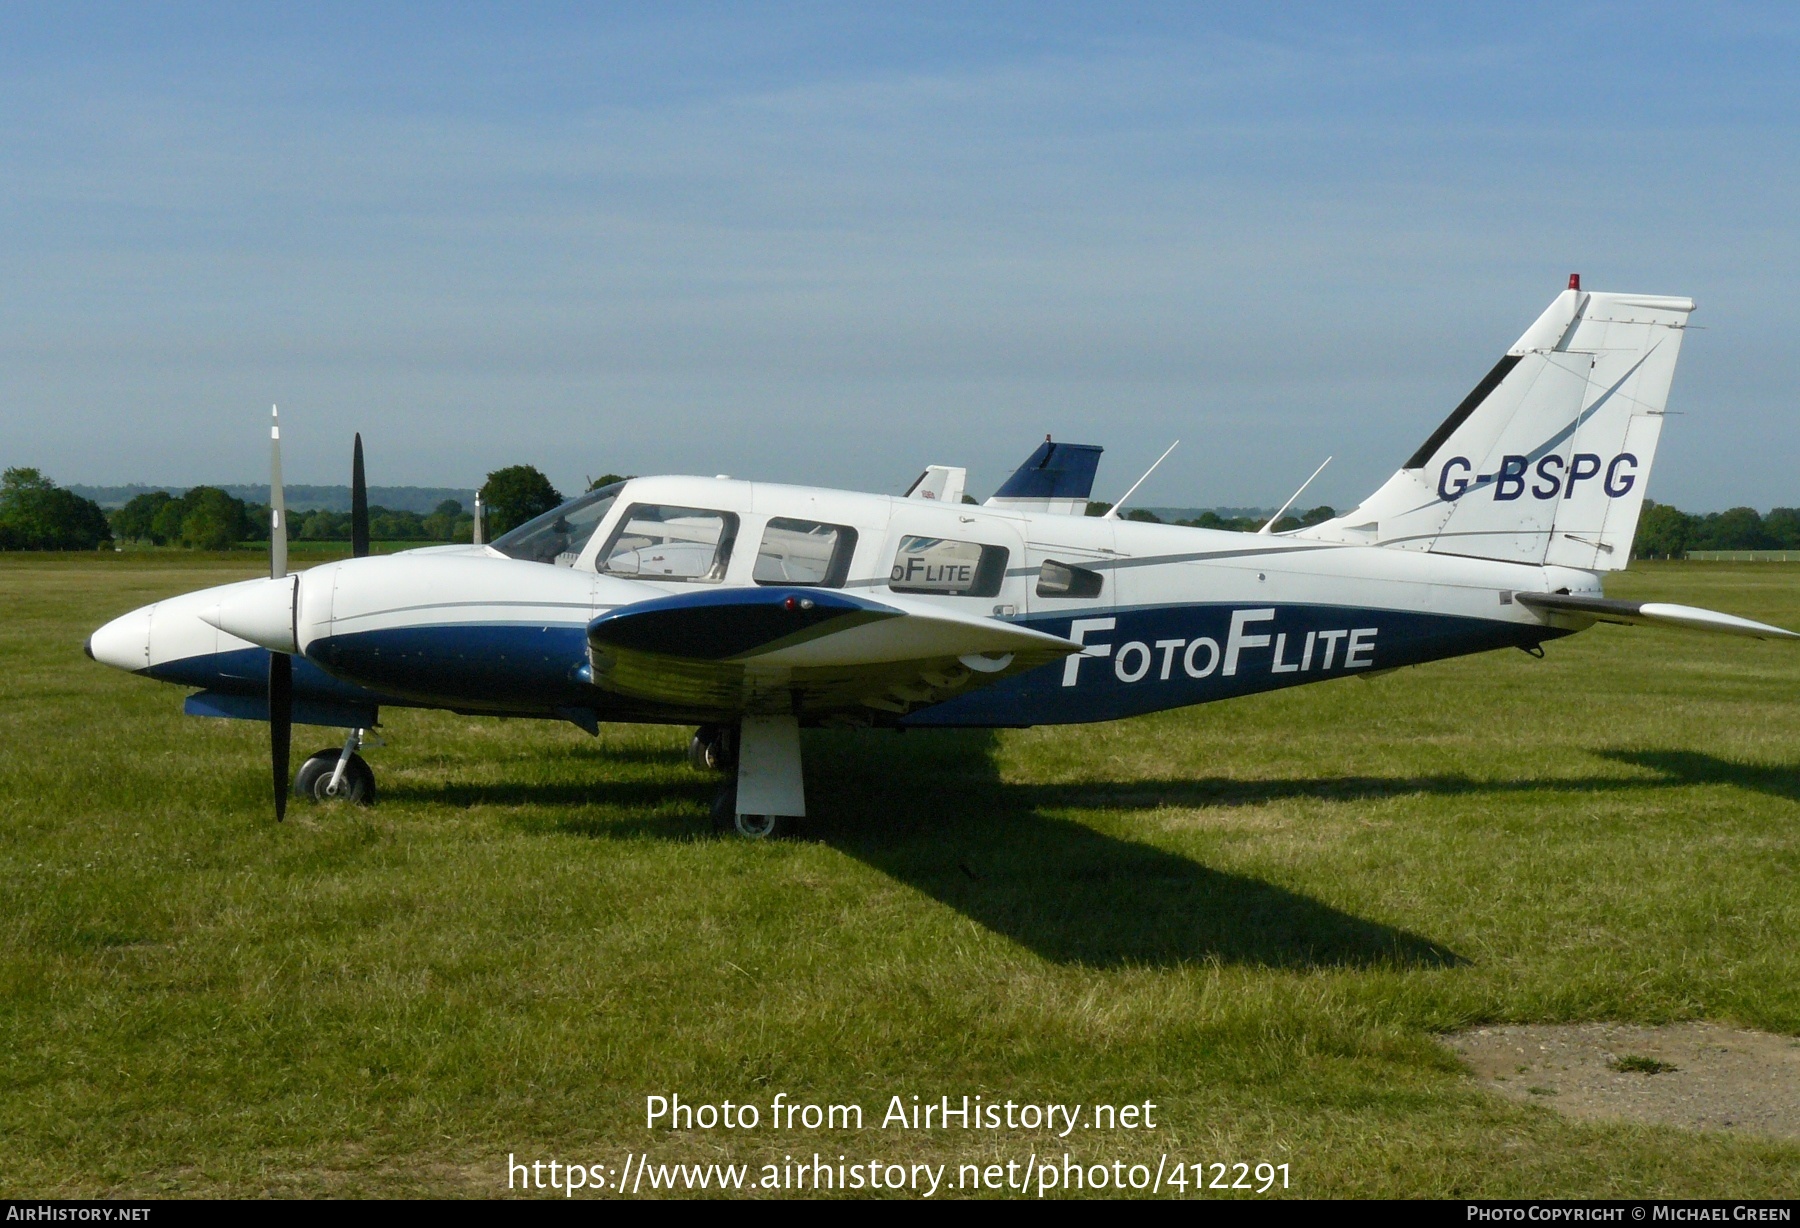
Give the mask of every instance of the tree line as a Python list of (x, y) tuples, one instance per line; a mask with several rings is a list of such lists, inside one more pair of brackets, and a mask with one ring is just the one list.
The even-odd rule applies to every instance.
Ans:
[[(203, 550), (228, 550), (242, 544), (268, 541), (271, 513), (267, 504), (246, 502), (217, 487), (196, 486), (176, 496), (160, 490), (139, 494), (109, 514), (95, 502), (58, 486), (36, 468), (18, 467), (0, 473), (0, 550), (89, 550), (122, 543)], [(487, 541), (565, 502), (565, 498), (533, 465), (509, 466), (489, 473), (481, 489)], [(428, 514), (370, 506), (370, 537), (374, 542), (472, 542), (474, 513), (456, 500), (445, 500)], [(353, 533), (351, 513), (321, 509), (289, 513), (289, 537), (299, 541), (349, 542)], [(609, 473), (592, 482), (590, 489), (622, 479)]]
[[(109, 514), (96, 503), (60, 487), (35, 468), (16, 467), (0, 473), (0, 550), (91, 550), (116, 543), (222, 550), (269, 539), (269, 507), (243, 501), (216, 487), (196, 486), (176, 497), (160, 490), (139, 495)], [(1696, 515), (1646, 499), (1633, 544), (1633, 558), (1682, 558), (1689, 550), (1800, 550), (1800, 509), (1776, 507), (1765, 515), (1747, 507)], [(489, 473), (481, 489), (487, 541), (564, 503), (565, 498), (535, 466), (515, 464)], [(474, 516), (456, 500), (444, 500), (429, 514), (370, 507), (370, 540), (389, 542), (471, 542)], [(290, 514), (290, 538), (303, 541), (350, 541), (351, 514), (320, 509)], [(1253, 517), (1224, 517), (1208, 510), (1196, 518), (1172, 522), (1184, 526), (1246, 532), (1259, 530), (1262, 521)], [(1284, 532), (1332, 519), (1336, 511), (1324, 505), (1278, 520), (1273, 531)], [(611, 472), (589, 481), (590, 490), (625, 479)], [(1161, 523), (1155, 515), (1140, 508), (1126, 513), (1126, 519)], [(1095, 501), (1087, 506), (1089, 515), (1102, 515), (1112, 505)]]
[(1646, 500), (1633, 542), (1634, 558), (1680, 559), (1693, 550), (1800, 550), (1800, 509), (1777, 507), (1764, 516), (1752, 508), (1741, 507), (1713, 513), (1689, 514), (1671, 506)]

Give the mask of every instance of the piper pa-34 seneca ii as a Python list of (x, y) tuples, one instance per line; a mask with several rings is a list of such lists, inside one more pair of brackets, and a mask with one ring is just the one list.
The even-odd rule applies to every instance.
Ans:
[(1603, 620), (1795, 639), (1777, 627), (1687, 606), (1607, 600), (1601, 577), (1627, 564), (1691, 302), (1685, 298), (1582, 292), (1575, 278), (1389, 481), (1349, 514), (1289, 533), (1232, 533), (1084, 515), (1100, 448), (1046, 442), (985, 505), (963, 502), (963, 470), (933, 465), (905, 498), (706, 477), (646, 476), (592, 491), (490, 542), (369, 557), (359, 439), (355, 557), (289, 575), (276, 434), (270, 578), (215, 587), (145, 607), (99, 628), (87, 648), (98, 661), (194, 689), (188, 713), (269, 721), (277, 817), (284, 812), (292, 721), (347, 728), (346, 744), (308, 759), (291, 786), (300, 795), (372, 800), (375, 782), (357, 750), (382, 705), (567, 720), (594, 733), (601, 721), (692, 724), (695, 761), (731, 772), (714, 817), (749, 837), (777, 834), (803, 814), (801, 727), (1009, 727), (1106, 720), (1503, 647), (1530, 649)]

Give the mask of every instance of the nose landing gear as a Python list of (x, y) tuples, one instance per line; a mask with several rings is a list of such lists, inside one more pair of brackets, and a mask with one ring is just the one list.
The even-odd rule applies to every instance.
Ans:
[(373, 805), (377, 789), (372, 769), (357, 752), (364, 744), (378, 745), (379, 741), (361, 729), (353, 729), (341, 749), (324, 749), (310, 756), (303, 764), (296, 775), (293, 788), (296, 795), (316, 801), (342, 800), (361, 805)]
[(690, 741), (688, 754), (691, 765), (699, 770), (730, 772), (737, 764), (737, 730), (729, 726), (715, 725), (705, 725), (697, 729)]

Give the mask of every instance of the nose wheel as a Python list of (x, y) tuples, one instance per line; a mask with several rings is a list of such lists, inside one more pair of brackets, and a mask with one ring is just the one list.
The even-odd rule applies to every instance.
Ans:
[(374, 774), (367, 763), (357, 752), (364, 743), (364, 730), (352, 730), (342, 748), (328, 748), (311, 755), (302, 765), (295, 777), (293, 788), (296, 795), (318, 802), (339, 800), (361, 805), (371, 805), (375, 802), (376, 788)]
[(737, 743), (736, 730), (730, 726), (716, 725), (705, 725), (696, 730), (690, 741), (688, 752), (690, 764), (698, 770), (729, 772), (736, 766), (737, 754)]

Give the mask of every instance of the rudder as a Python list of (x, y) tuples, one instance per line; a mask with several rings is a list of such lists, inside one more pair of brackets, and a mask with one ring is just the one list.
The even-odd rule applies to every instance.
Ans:
[(1692, 299), (1581, 291), (1573, 277), (1570, 289), (1561, 294), (1395, 475), (1356, 510), (1300, 532), (1296, 536), (1596, 570), (1626, 567)]

